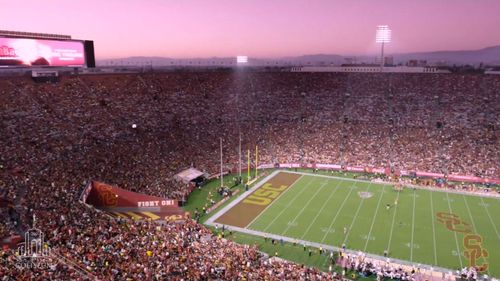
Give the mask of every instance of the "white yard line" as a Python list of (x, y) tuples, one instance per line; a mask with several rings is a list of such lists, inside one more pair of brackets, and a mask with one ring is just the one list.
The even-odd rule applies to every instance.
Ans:
[(381, 200), (384, 195), (385, 189), (386, 186), (384, 184), (382, 191), (382, 192), (377, 204), (377, 208), (375, 212), (374, 218), (373, 218), (371, 226), (367, 237), (363, 252), (366, 252), (367, 246), (369, 242), (373, 227), (377, 216)]
[[(397, 209), (398, 209), (396, 205), (394, 212), (392, 221), (391, 230), (389, 238), (388, 246), (387, 247), (387, 251), (389, 255), (390, 253), (390, 249), (393, 233), (395, 217), (396, 217)], [(399, 200), (399, 196), (401, 191), (398, 191), (396, 200), (398, 201)]]
[(277, 202), (280, 197), (286, 193), (299, 181), (305, 176), (303, 175), (302, 175), (291, 184), (285, 191), (278, 195), (278, 197), (274, 199), (274, 201), (270, 204), (264, 208), (264, 210), (260, 212), (261, 213), (257, 216), (244, 227), (247, 228), (255, 221), (270, 207), (276, 202)]
[[(239, 233), (245, 233), (251, 235), (265, 237), (272, 239), (278, 240), (283, 239), (283, 241), (291, 243), (296, 243), (300, 245), (306, 245), (310, 247), (318, 248), (321, 247), (325, 250), (338, 252), (342, 250), (344, 251), (342, 248), (310, 241), (307, 241), (274, 234), (237, 227), (228, 225), (226, 229)], [(427, 271), (427, 270), (432, 271), (446, 273), (457, 269), (449, 269), (427, 264), (420, 264), (420, 269)], [(368, 253), (365, 253), (366, 257), (370, 259), (373, 259), (375, 263), (382, 264), (387, 264), (387, 257), (382, 256)], [(410, 267), (415, 266), (415, 264), (408, 261), (395, 258), (391, 258), (391, 266), (395, 266), (393, 267), (404, 265)], [(360, 252), (357, 250), (344, 249), (349, 254), (356, 255)], [(209, 223), (209, 225), (215, 225), (215, 223)]]
[(413, 262), (413, 254), (414, 236), (415, 218), (415, 214), (416, 196), (416, 192), (414, 189), (413, 194), (413, 206), (412, 223), (412, 232), (411, 236), (410, 253), (410, 261)]
[[(351, 223), (351, 224), (347, 230), (347, 234), (345, 236), (343, 243), (344, 244), (346, 243), (349, 236), (358, 216), (360, 210), (362, 206), (366, 199), (361, 198), (361, 201), (359, 205), (358, 206), (357, 210), (353, 219)], [(370, 189), (371, 183), (370, 183), (365, 191), (366, 192)]]
[[(463, 268), (463, 264), (462, 260), (461, 253), (458, 242), (458, 240), (457, 236), (456, 231), (453, 231), (455, 238), (456, 244), (457, 254), (459, 258), (460, 264), (460, 268)], [(446, 193), (448, 204), (449, 209), (450, 213), (454, 213), (453, 212), (451, 208), (450, 199), (448, 193)]]
[(481, 199), (483, 206), (485, 209), (491, 223), (494, 229), (498, 239), (500, 239), (500, 235), (495, 224), (487, 207), (485, 202), (484, 201), (482, 197), (481, 198)]
[(280, 212), (277, 216), (275, 216), (273, 220), (264, 228), (264, 232), (267, 231), (268, 228), (273, 225), (276, 220), (291, 206), (292, 206), (296, 199), (300, 197), (305, 190), (311, 185), (314, 180), (315, 179), (311, 179), (311, 181), (307, 183), (305, 187), (303, 187), (301, 191), (294, 196), (288, 203)]
[(341, 205), (337, 211), (336, 215), (335, 216), (324, 235), (321, 242), (322, 244), (326, 238), (326, 237), (331, 229), (331, 228), (335, 222), (339, 214), (353, 190), (356, 185), (356, 182), (351, 188), (350, 186), (350, 190), (348, 194), (345, 198)]
[(323, 204), (319, 211), (316, 214), (316, 215), (304, 233), (301, 237), (302, 240), (307, 234), (316, 221), (319, 216), (321, 215), (323, 210), (326, 206), (332, 197), (336, 192), (338, 189), (338, 188), (343, 181), (339, 180), (333, 192), (331, 192), (328, 198)]
[(285, 234), (301, 214), (307, 209), (309, 205), (312, 201), (317, 195), (328, 183), (327, 181), (321, 184), (321, 185), (314, 194), (315, 195), (311, 196), (307, 202), (295, 217), (292, 221), (292, 222), (288, 224), (286, 228), (282, 233), (281, 235), (285, 235)]
[(433, 203), (433, 199), (432, 192), (430, 192), (431, 198), (431, 213), (432, 223), (433, 237), (434, 253), (434, 257), (435, 265), (437, 265), (437, 253), (436, 240), (435, 225), (434, 210)]
[(474, 232), (477, 233), (477, 230), (475, 225), (474, 220), (472, 216), (471, 211), (470, 209), (465, 195), (463, 195), (463, 198), (469, 215), (470, 220), (473, 226)]

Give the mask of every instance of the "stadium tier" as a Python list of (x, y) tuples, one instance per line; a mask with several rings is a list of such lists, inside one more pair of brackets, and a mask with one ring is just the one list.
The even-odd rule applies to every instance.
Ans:
[[(466, 255), (478, 255), (474, 265), (491, 264), (482, 273), (499, 278), (500, 257), (493, 250), (498, 245), (500, 222), (493, 212), (498, 209), (498, 198), (478, 199), (477, 193), (497, 197), (500, 159), (499, 146), (500, 76), (447, 74), (254, 72), (250, 71), (198, 71), (133, 74), (61, 76), (59, 82), (38, 84), (25, 77), (0, 77), (0, 199), (0, 237), (22, 235), (33, 226), (43, 232), (41, 248), (51, 250), (48, 268), (20, 267), (16, 249), (8, 249), (6, 240), (0, 263), (0, 280), (310, 280), (331, 280), (349, 272), (376, 276), (379, 272), (363, 262), (345, 258), (346, 252), (327, 252), (305, 245), (294, 245), (294, 239), (331, 245), (338, 250), (345, 246), (382, 256), (397, 253), (397, 258), (455, 270), (472, 266)], [(359, 174), (365, 182), (350, 190), (349, 180), (304, 176), (298, 190), (291, 188), (282, 196), (272, 190), (264, 191), (277, 202), (244, 221), (219, 222), (269, 234), (283, 234), (291, 239), (283, 241), (237, 236), (245, 245), (233, 242), (233, 233), (205, 226), (203, 212), (223, 197), (215, 194), (196, 206), (206, 187), (195, 188), (199, 183), (178, 181), (174, 175), (193, 166), (204, 175), (217, 175), (221, 169), (237, 178), (240, 165), (240, 138), (243, 158), (243, 177), (247, 174), (247, 163), (255, 167), (254, 148), (258, 147), (258, 163), (269, 164), (267, 174), (285, 162), (317, 170), (317, 163), (336, 165), (339, 177), (354, 176), (344, 167), (363, 167)], [(414, 245), (434, 247), (428, 240), (414, 243), (409, 231), (415, 226), (446, 227), (448, 221), (454, 232), (437, 231), (448, 248), (428, 257)], [(381, 217), (375, 225), (369, 219), (372, 213), (358, 203), (365, 198), (370, 206), (407, 234), (408, 238), (395, 234), (393, 252), (387, 250), (385, 245), (369, 244), (371, 238), (392, 235), (376, 227), (387, 222)], [(463, 252), (465, 245), (454, 245), (459, 234), (453, 224), (465, 223), (472, 234), (482, 233), (478, 226), (492, 227), (484, 235), (488, 252)], [(114, 214), (80, 202), (92, 180), (121, 188), (120, 195), (111, 192), (94, 194), (94, 199), (122, 209)], [(150, 219), (155, 213), (155, 202), (187, 202), (185, 209), (198, 221), (181, 216), (175, 221)], [(442, 212), (470, 199), (475, 207), (461, 209), (459, 217), (448, 217), (433, 223), (434, 216), (423, 201), (439, 200), (434, 207)], [(280, 259), (280, 251), (307, 252), (323, 262), (316, 268)], [(129, 191), (150, 196), (132, 201), (148, 214), (145, 220), (131, 220), (119, 213), (136, 213), (136, 206), (114, 204), (128, 195)], [(390, 265), (384, 269), (383, 277), (410, 280), (417, 272)], [(305, 223), (316, 219), (325, 225), (297, 231), (300, 216), (308, 204), (319, 208), (300, 219)], [(418, 190), (389, 186), (388, 182), (431, 187), (440, 191)], [(334, 217), (344, 204), (348, 204), (348, 216), (340, 216), (337, 225), (324, 216)], [(354, 219), (358, 215), (367, 221), (357, 227), (367, 227), (367, 232), (354, 233)], [(488, 180), (474, 183), (450, 179), (454, 174)], [(329, 188), (337, 190), (342, 184), (346, 188), (328, 204)], [(477, 194), (446, 196), (449, 189)], [(248, 196), (247, 187), (235, 180), (235, 188)], [(274, 251), (279, 258), (268, 258), (262, 252), (263, 248)], [(292, 210), (290, 202), (298, 197), (300, 209)], [(226, 188), (215, 179), (214, 193)], [(404, 211), (403, 218), (394, 213), (396, 206)], [(287, 187), (300, 177), (288, 176)], [(453, 252), (461, 259), (445, 258)], [(274, 222), (287, 207), (291, 210)], [(331, 207), (330, 211), (319, 210), (322, 205)], [(219, 143), (221, 136), (223, 141), (221, 158)], [(346, 201), (353, 189), (356, 196)], [(247, 159), (247, 150), (252, 150), (251, 159)], [(420, 205), (415, 217), (415, 201)], [(372, 172), (373, 168), (382, 169), (381, 173)], [(233, 179), (225, 177), (227, 186)], [(375, 192), (377, 186), (385, 192)]]

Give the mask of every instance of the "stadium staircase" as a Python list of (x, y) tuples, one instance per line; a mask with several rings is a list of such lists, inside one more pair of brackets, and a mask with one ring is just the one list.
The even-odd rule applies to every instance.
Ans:
[(145, 88), (149, 90), (149, 88), (146, 82), (143, 78), (143, 77), (139, 75), (137, 76), (140, 81)]
[(73, 260), (64, 256), (56, 251), (52, 251), (51, 253), (52, 257), (56, 259), (59, 263), (66, 265), (82, 276), (85, 280), (99, 280), (96, 276)]
[(91, 90), (89, 86), (79, 77), (77, 77), (77, 79), (80, 83), (86, 90), (90, 92)]

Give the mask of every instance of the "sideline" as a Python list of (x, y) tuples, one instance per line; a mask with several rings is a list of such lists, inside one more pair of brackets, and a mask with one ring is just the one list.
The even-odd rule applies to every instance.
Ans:
[[(274, 239), (278, 241), (282, 239), (285, 242), (291, 243), (295, 243), (312, 247), (317, 248), (321, 247), (325, 250), (340, 252), (343, 249), (330, 245), (313, 242), (299, 239), (292, 238), (280, 235), (269, 233), (248, 229), (233, 226), (229, 225), (225, 225), (225, 229), (233, 231), (243, 233), (256, 236), (266, 237), (270, 239)], [(386, 265), (387, 263), (399, 265), (406, 266), (410, 268), (415, 267), (415, 263), (403, 260), (393, 258), (389, 258), (364, 252), (363, 251), (363, 255), (380, 263)], [(423, 274), (433, 275), (433, 273), (438, 272), (444, 274), (448, 274), (452, 272), (455, 270), (425, 264), (419, 264), (419, 268), (420, 268)], [(348, 254), (358, 255), (360, 251), (356, 250), (345, 249), (344, 251)], [(208, 225), (214, 226), (217, 224), (211, 223)], [(222, 225), (217, 223), (218, 226)]]
[[(462, 194), (472, 196), (487, 198), (500, 199), (500, 194), (498, 193), (496, 194), (472, 192), (441, 188), (429, 187), (404, 183), (400, 183), (404, 186), (410, 187), (418, 189), (434, 191), (438, 192), (449, 193)], [(311, 175), (319, 177), (331, 178), (341, 180), (351, 181), (358, 182), (372, 183), (376, 184), (377, 183), (382, 185), (385, 184), (385, 185), (390, 184), (394, 184), (394, 182), (382, 181), (373, 181), (356, 179), (333, 176), (326, 175), (313, 173), (303, 172), (298, 172), (286, 170), (280, 170), (285, 172), (304, 175)]]

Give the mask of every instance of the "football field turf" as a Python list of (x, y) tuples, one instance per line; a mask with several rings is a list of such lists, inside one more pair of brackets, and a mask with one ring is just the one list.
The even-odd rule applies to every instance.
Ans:
[(482, 197), (434, 190), (406, 188), (400, 192), (393, 190), (393, 186), (388, 184), (331, 177), (309, 174), (298, 174), (286, 172), (279, 172), (251, 192), (244, 194), (245, 198), (216, 218), (215, 222), (239, 227), (245, 229), (338, 247), (344, 245), (351, 250), (357, 250), (381, 256), (387, 250), (390, 257), (411, 262), (453, 269), (474, 265), (484, 267), (484, 273), (500, 278), (500, 200), (496, 198)]

